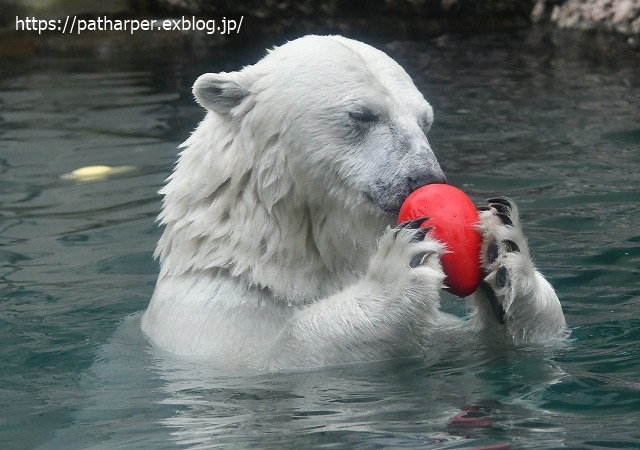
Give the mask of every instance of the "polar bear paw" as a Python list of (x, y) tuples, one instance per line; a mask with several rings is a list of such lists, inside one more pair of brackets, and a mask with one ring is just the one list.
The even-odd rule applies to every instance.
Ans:
[(504, 311), (499, 309), (508, 310), (515, 299), (529, 295), (536, 277), (534, 265), (530, 255), (528, 246), (521, 227), (517, 207), (514, 201), (507, 197), (502, 196), (488, 199), (487, 206), (479, 207), (480, 221), (479, 227), (483, 236), (481, 252), (481, 264), (484, 275), (484, 288), (489, 295), (495, 313), (499, 321), (504, 321)]
[(369, 278), (384, 286), (386, 291), (396, 291), (407, 287), (418, 293), (421, 287), (432, 292), (438, 292), (444, 279), (444, 274), (441, 266), (440, 257), (444, 251), (443, 245), (432, 237), (429, 232), (433, 227), (423, 227), (419, 226), (428, 218), (422, 217), (399, 224), (397, 227), (387, 229), (380, 241), (378, 250), (371, 260), (368, 273)]
[(530, 255), (528, 246), (521, 227), (517, 208), (513, 200), (506, 197), (495, 197), (487, 200), (487, 206), (479, 208), (480, 218), (479, 228), (483, 235), (483, 241), (481, 251), (481, 264), (485, 277), (481, 285), (488, 298), (495, 319), (506, 327), (508, 334), (515, 344), (542, 343), (566, 337), (568, 331), (560, 302), (552, 286), (536, 269)]

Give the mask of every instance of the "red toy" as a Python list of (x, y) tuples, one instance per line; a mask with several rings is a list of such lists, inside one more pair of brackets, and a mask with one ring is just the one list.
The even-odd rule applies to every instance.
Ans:
[(433, 226), (432, 234), (434, 238), (446, 245), (448, 252), (441, 257), (442, 266), (446, 276), (445, 282), (448, 291), (460, 297), (468, 296), (476, 290), (481, 281), (480, 255), (481, 235), (476, 226), (479, 221), (479, 217), (476, 207), (468, 196), (462, 191), (455, 187), (445, 184), (428, 184), (411, 193), (404, 202), (400, 210), (398, 221), (402, 222), (424, 216), (429, 218), (421, 226)]

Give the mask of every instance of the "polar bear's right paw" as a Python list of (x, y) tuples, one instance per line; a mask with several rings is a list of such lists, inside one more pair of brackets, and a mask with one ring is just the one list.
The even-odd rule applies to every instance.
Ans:
[(440, 257), (444, 251), (443, 245), (431, 237), (429, 232), (433, 227), (419, 227), (428, 218), (422, 217), (401, 224), (394, 228), (388, 228), (380, 241), (378, 251), (373, 257), (369, 267), (368, 276), (379, 283), (396, 289), (408, 285), (414, 285), (419, 290), (419, 284), (427, 288), (440, 289), (444, 276), (440, 261)]

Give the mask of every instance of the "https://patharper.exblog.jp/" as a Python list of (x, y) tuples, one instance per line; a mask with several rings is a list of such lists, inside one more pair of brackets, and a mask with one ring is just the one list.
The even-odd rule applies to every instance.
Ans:
[(177, 18), (155, 19), (112, 19), (106, 16), (102, 16), (94, 18), (81, 18), (77, 16), (68, 16), (56, 19), (42, 19), (34, 17), (22, 17), (16, 16), (16, 31), (34, 31), (40, 34), (47, 32), (57, 32), (65, 34), (80, 34), (88, 32), (105, 31), (120, 31), (132, 34), (147, 31), (190, 31), (203, 32), (207, 34), (220, 34), (224, 35), (240, 33), (244, 16), (235, 19), (224, 17), (217, 19), (200, 19), (194, 16), (184, 16)]

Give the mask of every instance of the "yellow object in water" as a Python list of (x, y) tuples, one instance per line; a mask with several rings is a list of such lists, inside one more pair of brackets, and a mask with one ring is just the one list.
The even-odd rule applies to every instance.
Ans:
[(62, 175), (61, 178), (66, 180), (83, 181), (98, 181), (106, 179), (110, 176), (133, 171), (137, 168), (133, 166), (118, 166), (114, 167), (103, 165), (96, 165), (94, 166), (88, 166), (76, 169), (69, 173)]

